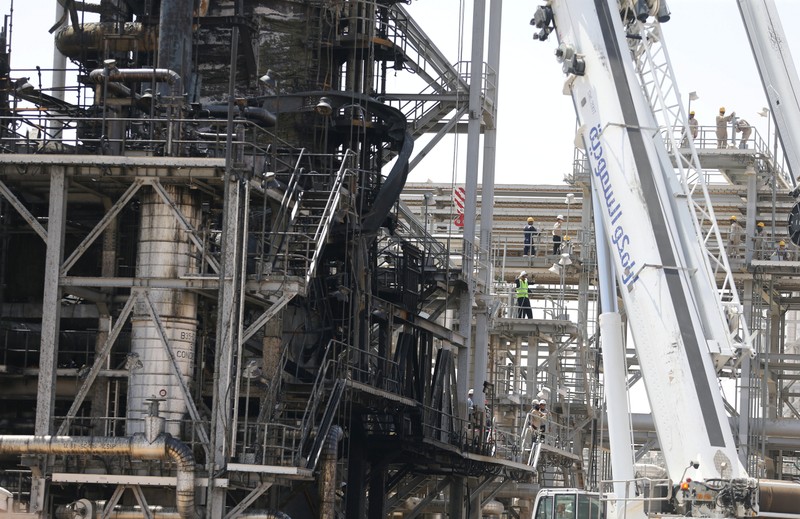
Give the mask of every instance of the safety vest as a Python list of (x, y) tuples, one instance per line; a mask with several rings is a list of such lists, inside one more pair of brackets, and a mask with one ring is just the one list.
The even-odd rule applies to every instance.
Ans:
[(516, 288), (516, 294), (518, 298), (524, 298), (528, 297), (528, 281), (524, 279), (520, 278), (519, 280), (519, 287)]

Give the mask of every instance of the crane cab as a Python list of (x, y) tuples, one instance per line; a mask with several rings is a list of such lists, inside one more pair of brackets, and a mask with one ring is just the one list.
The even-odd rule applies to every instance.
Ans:
[(540, 490), (536, 497), (531, 519), (614, 519), (607, 515), (607, 502), (601, 501), (599, 493), (572, 488), (552, 488)]

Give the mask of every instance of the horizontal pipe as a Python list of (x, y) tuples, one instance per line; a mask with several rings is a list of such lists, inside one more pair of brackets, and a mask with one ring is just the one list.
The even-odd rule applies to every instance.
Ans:
[(148, 442), (142, 434), (135, 434), (129, 437), (81, 437), (59, 436), (0, 436), (0, 454), (27, 455), (31, 454), (54, 455), (109, 455), (124, 456), (136, 459), (172, 459), (176, 464), (177, 475), (176, 506), (181, 519), (192, 519), (196, 516), (194, 508), (194, 475), (195, 465), (192, 453), (188, 446), (166, 434), (161, 434), (152, 442)]
[(89, 75), (90, 79), (96, 83), (101, 84), (107, 80), (110, 82), (133, 81), (146, 82), (159, 82), (166, 83), (172, 86), (172, 94), (175, 96), (181, 95), (182, 85), (181, 76), (173, 70), (161, 68), (147, 69), (136, 68), (136, 69), (101, 68), (92, 70)]

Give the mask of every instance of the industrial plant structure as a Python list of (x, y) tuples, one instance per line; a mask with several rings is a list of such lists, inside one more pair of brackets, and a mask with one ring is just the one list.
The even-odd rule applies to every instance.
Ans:
[[(57, 57), (52, 87), (33, 84), (26, 64), (9, 60), (8, 22), (0, 46), (0, 414), (0, 512), (12, 517), (295, 518), (527, 517), (539, 487), (598, 488), (610, 477), (600, 344), (596, 239), (586, 157), (577, 149), (574, 172), (562, 186), (494, 186), (493, 174), (500, 3), (474, 2), (489, 15), (475, 22), (472, 60), (455, 65), (440, 52), (398, 0), (59, 0), (62, 18), (52, 30)], [(755, 353), (722, 373), (737, 387), (727, 409), (750, 475), (790, 480), (800, 475), (800, 419), (795, 388), (800, 361), (796, 338), (799, 258), (770, 256), (781, 239), (791, 243), (784, 221), (798, 212), (789, 193), (793, 183), (758, 133), (749, 149), (715, 149), (712, 129), (704, 128), (694, 142), (704, 167), (715, 172), (710, 192), (721, 222), (733, 214), (748, 222), (745, 239), (728, 255)], [(408, 171), (450, 132), (467, 133), (469, 162), (462, 207), (452, 185), (406, 183)], [(548, 228), (536, 237), (536, 254), (523, 257), (520, 224), (528, 215), (545, 222), (563, 213), (567, 244), (554, 254)], [(643, 470), (658, 471), (660, 446), (649, 415), (632, 415), (636, 456)], [(532, 275), (532, 319), (519, 316), (513, 283), (522, 269)], [(388, 75), (413, 73), (426, 84), (417, 94), (387, 91)], [(544, 435), (532, 434), (527, 417), (532, 399), (545, 400), (550, 410)], [(628, 349), (629, 388), (639, 381), (638, 360)], [(483, 183), (477, 183), (483, 146)]]

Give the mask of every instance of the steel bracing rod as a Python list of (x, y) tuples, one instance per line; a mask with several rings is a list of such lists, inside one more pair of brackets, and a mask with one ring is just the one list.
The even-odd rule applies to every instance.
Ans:
[(149, 179), (135, 179), (123, 195), (112, 206), (104, 216), (64, 262), (61, 267), (61, 275), (65, 276), (71, 268), (113, 220), (138, 191), (141, 186), (145, 183), (150, 183)]
[(240, 340), (242, 344), (246, 343), (257, 331), (273, 317), (294, 297), (295, 293), (284, 293), (276, 302), (255, 321), (244, 331)]
[(489, 484), (495, 481), (495, 476), (491, 475), (487, 477), (482, 481), (471, 491), (470, 506), (471, 510), (473, 507), (473, 503), (478, 504), (481, 502), (480, 497), (483, 490), (487, 488)]
[(139, 504), (141, 508), (141, 512), (144, 516), (145, 519), (153, 519), (153, 515), (147, 502), (141, 487), (140, 485), (130, 485), (129, 487), (134, 496)]
[(210, 254), (205, 254), (205, 250), (203, 245), (196, 236), (196, 231), (177, 207), (175, 203), (170, 197), (158, 180), (154, 179), (151, 184), (156, 193), (161, 197), (164, 202), (172, 211), (176, 219), (187, 233), (192, 242), (205, 259), (209, 266), (213, 269), (215, 273), (219, 273), (220, 268), (218, 263)]
[(47, 232), (44, 228), (2, 181), (0, 179), (0, 193), (17, 211), (40, 237), (45, 241), (47, 241)]
[(134, 291), (130, 295), (109, 334), (108, 337), (101, 350), (97, 355), (93, 364), (87, 376), (82, 385), (79, 389), (67, 414), (64, 420), (59, 427), (56, 436), (65, 435), (69, 426), (70, 422), (76, 415), (95, 380), (102, 369), (105, 362), (122, 329), (126, 323), (135, 303), (139, 297), (138, 291)]
[(482, 499), (481, 504), (481, 509), (493, 499), (511, 480), (510, 478), (506, 478), (498, 485), (486, 496)]
[(385, 508), (386, 512), (389, 513), (393, 512), (400, 504), (410, 496), (412, 492), (416, 491), (428, 478), (422, 475), (413, 478), (409, 483), (399, 487), (394, 496), (387, 501)]
[(111, 498), (106, 502), (101, 519), (109, 519), (111, 512), (117, 504), (127, 486), (125, 485), (118, 485), (115, 489), (113, 494)]
[(149, 295), (148, 291), (143, 291), (140, 296), (147, 304), (147, 310), (152, 320), (156, 325), (162, 343), (169, 357), (174, 376), (175, 374), (182, 390), (191, 418), (195, 421), (197, 433), (200, 439), (207, 456), (208, 454), (209, 437), (208, 434), (203, 426), (202, 419), (191, 396), (190, 391), (183, 376), (180, 371), (175, 354), (168, 340), (167, 335), (160, 317)]
[(658, 445), (658, 438), (649, 438), (647, 442), (640, 447), (635, 453), (635, 457), (634, 458), (637, 463), (647, 452), (648, 452), (654, 447)]
[(417, 153), (409, 164), (409, 172), (413, 171), (416, 166), (443, 138), (443, 137), (449, 133), (469, 110), (469, 106), (463, 106), (433, 137), (426, 145), (424, 148)]
[(224, 519), (234, 519), (240, 516), (241, 512), (245, 511), (249, 506), (272, 486), (272, 482), (261, 482), (258, 486), (251, 491), (238, 505), (233, 508), (225, 515)]
[(436, 498), (443, 489), (451, 483), (451, 477), (445, 477), (437, 483), (436, 487), (423, 498), (412, 511), (405, 515), (405, 519), (413, 519), (419, 516), (427, 505)]
[[(650, 103), (656, 120), (667, 129), (667, 140), (670, 144), (671, 152), (679, 169), (679, 177), (690, 206), (694, 209), (695, 217), (693, 221), (697, 235), (701, 240), (709, 267), (713, 264), (714, 269), (706, 271), (712, 286), (717, 286), (712, 272), (723, 269), (724, 277), (722, 287), (715, 292), (718, 304), (722, 307), (723, 297), (738, 307), (741, 306), (721, 234), (718, 226), (706, 180), (706, 176), (700, 164), (694, 141), (688, 133), (687, 118), (677, 88), (663, 34), (657, 21), (652, 24), (640, 24), (639, 29), (641, 37), (640, 50), (635, 64), (645, 93)], [(687, 136), (691, 153), (687, 158), (678, 152), (679, 143), (671, 129), (675, 127), (682, 127)], [(741, 323), (745, 344), (749, 350), (752, 339), (746, 323), (743, 319)], [(702, 225), (707, 222), (709, 231), (704, 233)], [(656, 34), (658, 38), (649, 38), (650, 33)], [(695, 195), (699, 193), (703, 196), (699, 201)]]

